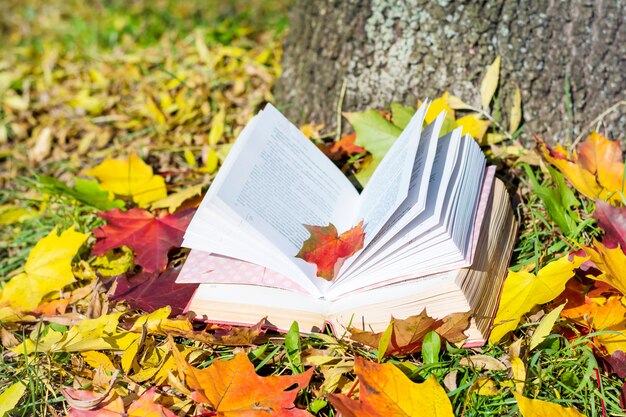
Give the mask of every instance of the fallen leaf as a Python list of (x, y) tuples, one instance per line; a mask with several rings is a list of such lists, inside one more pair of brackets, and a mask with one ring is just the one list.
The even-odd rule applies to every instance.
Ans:
[(28, 338), (20, 345), (11, 349), (15, 353), (19, 355), (24, 354), (29, 355), (34, 352), (44, 353), (65, 352), (81, 352), (95, 350), (123, 350), (140, 336), (137, 334), (124, 331), (118, 332), (117, 327), (120, 313), (104, 315), (94, 319), (84, 319), (67, 331), (61, 332), (49, 327), (44, 335), (37, 333)]
[(20, 223), (33, 217), (38, 213), (33, 210), (28, 208), (19, 207), (11, 205), (0, 205), (0, 225), (8, 225), (16, 223)]
[[(249, 360), (245, 352), (240, 353), (230, 360), (216, 360), (207, 368), (199, 369), (192, 366), (185, 360), (177, 349), (172, 348), (178, 367), (179, 374), (185, 378), (186, 383), (192, 391), (191, 397), (197, 402), (210, 405), (217, 415), (225, 417), (239, 415), (262, 416), (266, 415), (307, 417), (312, 416), (306, 411), (295, 407), (294, 402), (299, 390), (307, 386), (313, 373), (313, 367), (303, 373), (296, 375), (274, 376), (261, 377), (255, 373), (253, 364)], [(172, 338), (169, 343), (173, 345)]]
[(612, 248), (619, 246), (624, 250), (626, 249), (626, 207), (616, 207), (600, 199), (595, 199), (595, 209), (591, 216), (597, 220), (598, 226), (605, 232), (602, 240), (602, 244), (607, 247)]
[(425, 115), (424, 120), (426, 124), (430, 124), (438, 117), (441, 112), (446, 112), (446, 119), (454, 121), (455, 117), (455, 113), (453, 109), (449, 104), (451, 96), (449, 94), (447, 90), (441, 96), (433, 100), (430, 104)]
[(350, 122), (356, 133), (356, 139), (355, 144), (364, 148), (372, 154), (372, 162), (365, 168), (356, 174), (357, 178), (364, 187), (386, 153), (401, 133), (401, 129), (386, 119), (377, 110), (368, 110), (368, 111), (357, 113), (344, 113), (344, 117)]
[(350, 134), (343, 134), (340, 140), (332, 143), (329, 151), (332, 157), (336, 159), (340, 159), (345, 155), (350, 155), (363, 154), (367, 152), (365, 148), (355, 145), (354, 143), (356, 139), (356, 133)]
[(510, 271), (505, 281), (497, 314), (494, 320), (494, 325), (489, 340), (494, 344), (510, 331), (515, 329), (522, 316), (531, 310), (535, 305), (547, 303), (557, 297), (565, 288), (566, 283), (574, 274), (574, 269), (580, 266), (587, 258), (575, 257), (571, 262), (566, 255), (552, 262), (541, 268), (536, 276), (530, 272), (524, 271), (516, 272)]
[(108, 250), (105, 254), (94, 258), (90, 265), (92, 267), (101, 275), (106, 277), (117, 276), (125, 273), (134, 267), (134, 255), (131, 249), (125, 246), (123, 246), (117, 249)]
[(499, 76), (501, 57), (497, 56), (493, 62), (489, 67), (481, 83), (480, 92), (481, 98), (481, 102), (483, 110), (487, 110), (495, 92), (498, 86)]
[(155, 216), (147, 211), (140, 209), (133, 209), (123, 212), (117, 208), (97, 215), (109, 223), (94, 230), (94, 235), (98, 240), (94, 246), (92, 253), (98, 256), (104, 254), (110, 249), (126, 246), (130, 247), (135, 252), (135, 263), (143, 267), (145, 272), (154, 272), (164, 270), (168, 263), (168, 251), (173, 247), (179, 247), (187, 226), (193, 215), (195, 209), (187, 209), (174, 214)]
[[(137, 400), (133, 401), (125, 413), (124, 403), (117, 393), (113, 391), (109, 392), (104, 396), (101, 394), (86, 390), (79, 390), (68, 388), (63, 389), (63, 393), (70, 404), (75, 404), (70, 409), (68, 417), (118, 417), (122, 416), (131, 417), (176, 417), (176, 414), (155, 401), (156, 393), (156, 386), (150, 389), (145, 391)], [(81, 409), (81, 404), (89, 404)]]
[(477, 378), (474, 382), (470, 388), (470, 392), (474, 392), (479, 395), (484, 396), (494, 396), (498, 394), (500, 390), (498, 388), (495, 382), (491, 378), (482, 376)]
[(520, 126), (522, 114), (522, 105), (521, 92), (520, 87), (516, 85), (513, 97), (513, 101), (512, 106), (510, 113), (509, 120), (509, 133), (514, 134)]
[(459, 362), (460, 365), (465, 366), (471, 367), (479, 369), (490, 370), (507, 370), (506, 366), (496, 358), (487, 355), (481, 354), (476, 354), (471, 356), (462, 358)]
[(592, 247), (583, 247), (590, 261), (594, 263), (596, 268), (603, 272), (598, 276), (589, 275), (590, 278), (605, 282), (618, 290), (623, 294), (626, 294), (626, 278), (623, 273), (626, 269), (626, 255), (619, 246), (612, 249), (607, 248), (603, 243), (594, 240)]
[(626, 353), (621, 350), (616, 350), (610, 355), (601, 357), (602, 361), (607, 365), (608, 371), (617, 375), (618, 377), (623, 379), (626, 378)]
[(584, 417), (584, 415), (579, 412), (574, 408), (566, 408), (558, 404), (540, 400), (527, 398), (517, 393), (513, 393), (518, 404), (521, 413), (523, 417)]
[[(385, 352), (378, 353), (385, 356), (392, 355), (401, 355), (414, 353), (421, 350), (423, 339), (430, 331), (435, 331), (443, 338), (453, 343), (458, 343), (467, 338), (463, 333), (469, 326), (471, 313), (453, 313), (440, 320), (432, 319), (424, 309), (420, 314), (401, 319), (392, 318), (388, 330), (391, 329)], [(387, 331), (378, 333), (360, 330), (353, 327), (348, 329), (351, 334), (351, 339), (375, 348), (380, 348), (381, 340)]]
[(356, 401), (342, 394), (329, 394), (328, 397), (332, 405), (340, 412), (343, 417), (348, 417), (429, 416), (454, 416), (451, 403), (443, 388), (439, 384), (434, 376), (430, 376), (424, 383), (414, 383), (396, 367), (390, 363), (379, 364), (357, 357), (355, 361), (355, 372), (358, 378), (360, 398)]
[(391, 107), (392, 120), (393, 124), (400, 128), (400, 129), (404, 129), (409, 123), (416, 111), (416, 109), (410, 106), (405, 106), (399, 103), (391, 103), (390, 107)]
[(512, 377), (514, 381), (515, 391), (518, 393), (522, 394), (524, 389), (526, 378), (526, 370), (525, 365), (521, 358), (515, 355), (511, 355), (509, 359), (511, 364), (511, 369)]
[(621, 156), (621, 150), (619, 142), (613, 142), (594, 132), (579, 146), (580, 153), (574, 152), (570, 155), (559, 144), (553, 149), (548, 147), (542, 139), (535, 135), (537, 146), (544, 159), (556, 167), (563, 173), (579, 192), (592, 199), (599, 198), (613, 204), (621, 203), (622, 181), (624, 166)]
[(211, 121), (211, 128), (209, 134), (208, 141), (209, 145), (214, 146), (222, 139), (223, 134), (224, 130), (225, 118), (225, 108), (221, 107), (219, 111), (213, 117)]
[(463, 135), (467, 134), (476, 140), (482, 145), (487, 145), (482, 140), (491, 124), (492, 123), (488, 120), (481, 119), (480, 114), (475, 113), (468, 115), (456, 120), (456, 126), (461, 127)]
[(321, 226), (305, 225), (311, 236), (303, 243), (302, 247), (296, 256), (304, 260), (317, 266), (317, 276), (330, 281), (334, 278), (346, 259), (362, 249), (364, 243), (363, 221), (339, 236), (336, 228), (332, 223), (327, 226)]
[(14, 383), (4, 390), (0, 395), (0, 417), (3, 417), (16, 406), (25, 393), (26, 391), (26, 387), (23, 383), (18, 381)]
[(197, 195), (201, 194), (202, 190), (202, 185), (197, 185), (195, 186), (187, 187), (174, 193), (169, 195), (163, 199), (151, 203), (150, 208), (151, 210), (160, 209), (167, 209), (170, 214), (175, 212), (178, 207), (184, 202), (189, 199)]
[(545, 316), (544, 316), (532, 335), (529, 346), (529, 350), (532, 350), (544, 341), (551, 332), (553, 327), (561, 312), (565, 306), (565, 303), (555, 308), (549, 313)]
[(266, 324), (265, 317), (256, 324), (252, 326), (209, 325), (202, 331), (194, 331), (181, 334), (181, 336), (194, 340), (200, 341), (204, 343), (212, 345), (231, 346), (248, 346), (256, 344), (265, 333), (263, 328)]
[(87, 171), (86, 174), (96, 177), (101, 183), (101, 187), (118, 195), (127, 196), (132, 196), (133, 200), (141, 207), (146, 207), (149, 203), (165, 198), (167, 193), (163, 177), (153, 174), (153, 169), (134, 153), (131, 153), (128, 159), (119, 160), (107, 159), (97, 166)]
[(124, 209), (125, 203), (121, 200), (114, 199), (113, 194), (103, 189), (97, 181), (93, 180), (88, 180), (76, 178), (74, 187), (73, 188), (54, 178), (40, 175), (36, 178), (42, 186), (42, 191), (52, 194), (60, 194), (65, 195), (85, 204), (101, 210), (108, 210), (116, 208)]
[(197, 288), (198, 284), (177, 284), (175, 281), (182, 267), (178, 267), (170, 268), (160, 273), (152, 272), (142, 272), (132, 277), (122, 276), (117, 279), (117, 286), (115, 291), (110, 297), (111, 301), (126, 300), (134, 308), (149, 312), (154, 311), (166, 306), (171, 306), (172, 310), (171, 314), (176, 315), (181, 314)]
[(72, 227), (57, 235), (56, 227), (47, 236), (39, 241), (31, 251), (24, 267), (24, 272), (10, 279), (2, 291), (0, 298), (0, 303), (5, 303), (13, 307), (28, 311), (35, 309), (41, 301), (43, 297), (52, 292), (60, 290), (67, 285), (73, 283), (75, 279), (72, 273), (71, 262), (76, 253), (86, 240), (88, 235), (76, 231)]
[(135, 401), (130, 405), (127, 411), (127, 417), (178, 417), (174, 413), (155, 401), (156, 393), (156, 387), (152, 387), (146, 391)]

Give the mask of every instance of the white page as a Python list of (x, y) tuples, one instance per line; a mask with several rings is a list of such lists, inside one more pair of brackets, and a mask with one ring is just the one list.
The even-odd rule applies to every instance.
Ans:
[(422, 132), (412, 171), (407, 197), (368, 245), (357, 257), (347, 261), (346, 272), (351, 270), (352, 263), (359, 264), (370, 255), (374, 253), (411, 221), (425, 210), (429, 183), (437, 148), (437, 142), (442, 124), (445, 118), (445, 113), (441, 113), (434, 122), (428, 125)]
[(365, 265), (373, 265), (409, 241), (412, 237), (426, 232), (438, 224), (450, 180), (459, 157), (461, 144), (460, 129), (455, 130), (440, 138), (436, 142), (436, 149), (429, 181), (425, 210), (397, 232), (380, 247), (364, 256), (357, 259), (345, 276), (341, 276), (333, 285), (333, 287), (342, 281), (350, 280), (362, 270)]
[(259, 117), (252, 132), (244, 137), (245, 143), (235, 143), (239, 146), (235, 155), (229, 155), (228, 161), (235, 169), (219, 170), (223, 177), (211, 187), (211, 197), (219, 198), (243, 220), (263, 235), (279, 250), (292, 260), (306, 275), (315, 281), (316, 266), (294, 257), (310, 234), (302, 224), (325, 225), (332, 222), (340, 230), (350, 227), (350, 218), (358, 199), (358, 193), (340, 170), (295, 127), (269, 104)]
[(370, 180), (361, 194), (353, 222), (356, 223), (363, 218), (365, 235), (365, 247), (371, 242), (391, 216), (407, 197), (416, 154), (420, 141), (421, 131), (425, 114), (428, 107), (428, 103), (423, 103), (404, 130), (391, 147), (376, 169)]

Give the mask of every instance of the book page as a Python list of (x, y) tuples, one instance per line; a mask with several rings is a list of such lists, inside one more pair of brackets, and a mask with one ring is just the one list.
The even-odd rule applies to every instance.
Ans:
[(423, 103), (412, 118), (402, 133), (396, 140), (378, 166), (367, 185), (361, 194), (357, 211), (355, 221), (364, 220), (365, 246), (372, 241), (390, 217), (407, 197), (417, 150), (419, 146), (422, 126), (428, 103)]
[[(364, 250), (359, 254), (358, 258), (366, 258), (399, 232), (407, 224), (425, 210), (431, 173), (435, 158), (439, 133), (445, 117), (444, 112), (438, 116), (436, 120), (425, 128), (421, 134), (420, 142), (416, 153), (407, 196), (405, 199)], [(349, 261), (345, 271), (349, 271), (352, 263), (359, 264), (363, 259)]]
[(290, 258), (311, 278), (315, 277), (315, 266), (295, 257), (303, 242), (310, 236), (303, 224), (320, 225), (335, 224), (339, 230), (350, 227), (350, 219), (359, 194), (341, 171), (294, 126), (269, 104), (259, 116), (253, 130), (246, 139), (228, 159), (231, 166), (237, 167), (226, 171), (211, 193), (224, 203), (246, 223), (260, 232), (280, 251)]

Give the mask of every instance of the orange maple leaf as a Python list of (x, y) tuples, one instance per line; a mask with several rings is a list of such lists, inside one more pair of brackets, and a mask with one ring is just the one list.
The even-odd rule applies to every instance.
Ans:
[(433, 375), (421, 384), (413, 382), (395, 366), (389, 363), (379, 364), (357, 357), (355, 361), (355, 372), (358, 376), (360, 399), (355, 401), (344, 395), (330, 394), (328, 397), (333, 406), (340, 412), (343, 417), (372, 417), (405, 416), (409, 417), (426, 416), (454, 417), (450, 401), (444, 390)]
[(337, 155), (341, 156), (343, 153), (350, 155), (365, 153), (368, 151), (364, 148), (355, 144), (356, 137), (356, 133), (352, 133), (350, 134), (343, 134), (340, 140), (333, 143), (330, 149), (330, 153), (333, 155)]
[(559, 169), (580, 192), (590, 198), (599, 198), (614, 204), (622, 200), (620, 194), (623, 190), (623, 179), (624, 165), (619, 141), (611, 141), (594, 131), (587, 139), (578, 146), (578, 150), (569, 155), (565, 149), (558, 144), (553, 150), (540, 138), (536, 135), (537, 146), (544, 159)]
[(275, 416), (286, 417), (313, 417), (305, 410), (296, 408), (294, 402), (299, 390), (307, 386), (313, 374), (313, 368), (301, 374), (295, 375), (261, 377), (255, 373), (254, 367), (244, 352), (238, 353), (231, 361), (216, 360), (208, 368), (200, 369), (191, 366), (182, 356), (170, 338), (172, 349), (180, 374), (184, 375), (187, 384), (192, 391), (191, 397), (194, 401), (210, 405), (219, 417)]
[(339, 237), (336, 227), (331, 223), (327, 226), (319, 226), (305, 225), (311, 236), (303, 243), (302, 247), (296, 256), (304, 260), (317, 266), (317, 276), (327, 280), (332, 280), (336, 275), (345, 260), (363, 248), (365, 234), (363, 230), (363, 220), (358, 225), (343, 233)]

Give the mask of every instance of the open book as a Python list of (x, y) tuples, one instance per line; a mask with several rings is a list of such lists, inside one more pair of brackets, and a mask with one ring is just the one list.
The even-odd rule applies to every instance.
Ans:
[[(376, 331), (383, 331), (392, 316), (402, 318), (419, 313), (424, 307), (432, 318), (472, 310), (474, 314), (468, 342), (478, 344), (486, 339), (514, 242), (516, 225), (504, 186), (494, 178), (494, 168), (486, 166), (484, 155), (476, 142), (458, 129), (439, 137), (445, 114), (440, 114), (430, 125), (423, 126), (428, 103), (423, 103), (389, 150), (361, 193), (330, 160), (275, 108), (269, 105), (249, 122), (238, 138), (187, 229), (183, 245), (192, 249), (177, 282), (202, 283), (187, 308), (214, 322), (254, 323), (263, 317), (279, 329), (286, 329), (296, 319), (304, 331), (320, 329), (327, 323), (337, 330), (350, 325)], [(341, 233), (362, 222), (365, 235), (362, 249), (344, 261), (330, 282), (316, 276), (316, 266), (296, 256), (309, 234), (305, 225), (327, 226), (331, 222)]]

